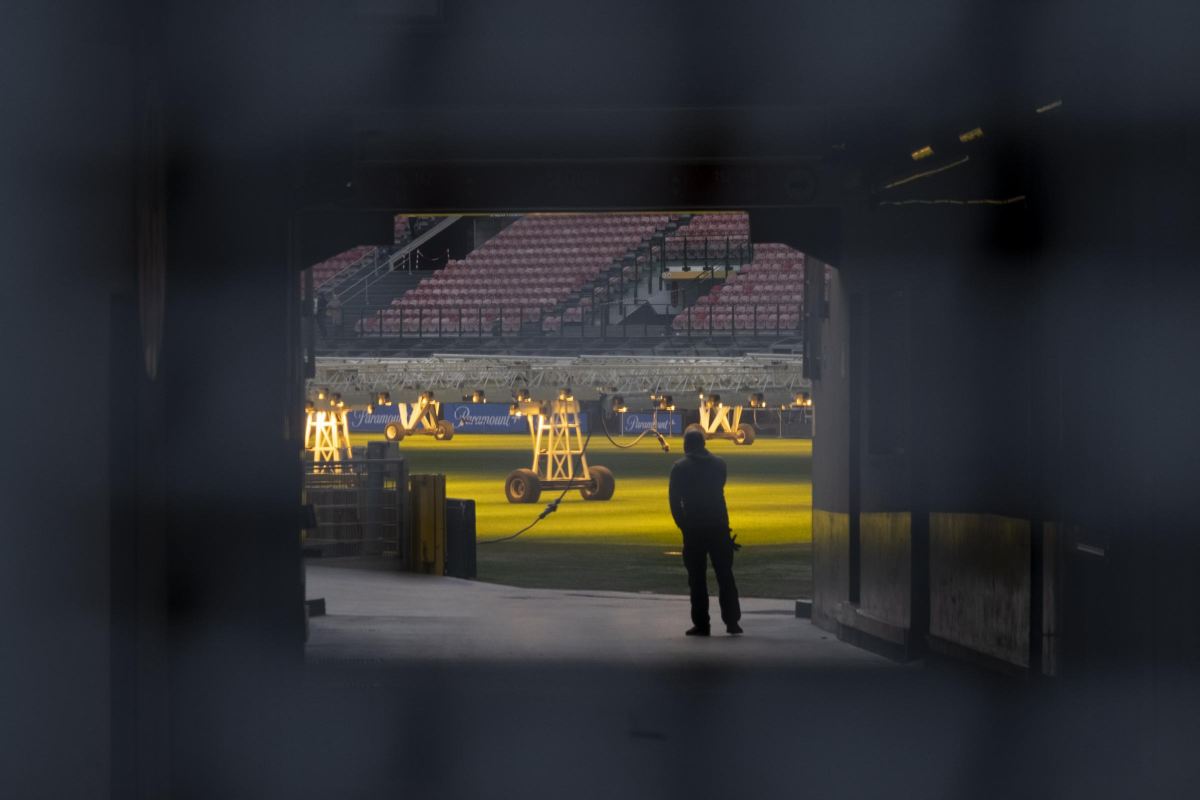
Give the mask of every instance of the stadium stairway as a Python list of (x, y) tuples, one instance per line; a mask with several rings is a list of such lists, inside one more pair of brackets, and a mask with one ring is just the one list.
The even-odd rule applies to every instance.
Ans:
[(371, 318), (431, 274), (432, 270), (410, 272), (399, 267), (409, 253), (461, 219), (461, 214), (442, 218), (415, 218), (413, 227), (419, 231), (415, 236), (408, 233), (391, 248), (379, 248), (373, 262), (355, 270), (355, 274), (342, 281), (338, 295), (342, 304), (344, 331), (352, 331), (359, 320)]
[(383, 309), (389, 307), (394, 299), (400, 297), (430, 275), (431, 271), (426, 270), (409, 272), (397, 269), (383, 275), (348, 298), (343, 308), (343, 317), (346, 331), (354, 330), (354, 324), (361, 319), (371, 318)]
[(585, 320), (591, 320), (593, 325), (601, 325), (600, 318), (588, 312), (605, 304), (618, 307), (623, 303), (629, 304), (631, 311), (635, 303), (644, 303), (650, 294), (653, 278), (652, 251), (690, 218), (676, 214), (637, 247), (614, 261), (610, 267), (548, 314), (542, 330), (552, 333), (554, 323), (583, 325)]

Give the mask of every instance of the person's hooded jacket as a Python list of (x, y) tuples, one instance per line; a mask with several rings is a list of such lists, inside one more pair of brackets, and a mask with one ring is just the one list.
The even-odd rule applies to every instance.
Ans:
[(698, 440), (691, 438), (685, 435), (685, 456), (675, 463), (671, 471), (669, 485), (669, 504), (675, 523), (685, 534), (696, 533), (728, 533), (730, 529), (724, 494), (727, 472), (724, 460), (711, 454), (704, 446), (703, 434), (694, 432)]

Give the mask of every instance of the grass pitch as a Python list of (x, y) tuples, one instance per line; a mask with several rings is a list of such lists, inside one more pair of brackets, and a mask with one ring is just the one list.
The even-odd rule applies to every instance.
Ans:
[[(672, 463), (682, 456), (680, 437), (671, 438), (671, 453), (663, 453), (652, 439), (645, 439), (631, 450), (618, 449), (597, 432), (588, 446), (589, 464), (609, 466), (616, 478), (614, 498), (605, 502), (585, 502), (575, 490), (568, 492), (556, 512), (514, 541), (478, 546), (478, 573), (481, 580), (527, 587), (686, 593), (686, 580), (680, 557), (681, 539), (667, 506), (667, 480)], [(745, 448), (724, 440), (710, 441), (709, 448), (728, 463), (726, 495), (732, 528), (743, 548), (736, 557), (735, 574), (745, 596), (790, 597), (809, 596), (811, 583), (811, 440), (761, 438)], [(411, 473), (445, 473), (448, 496), (476, 500), (477, 536), (480, 542), (509, 535), (528, 524), (560, 491), (545, 491), (537, 504), (509, 504), (503, 493), (504, 478), (515, 468), (531, 466), (532, 456), (528, 435), (457, 435), (450, 442), (438, 442), (427, 436), (410, 436), (400, 443)], [(351, 443), (361, 445), (380, 434), (354, 434)]]

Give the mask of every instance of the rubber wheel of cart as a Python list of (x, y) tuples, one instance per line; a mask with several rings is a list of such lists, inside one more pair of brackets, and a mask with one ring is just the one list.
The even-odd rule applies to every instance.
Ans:
[(735, 444), (744, 445), (749, 445), (753, 443), (755, 439), (755, 429), (748, 423), (740, 423), (736, 432), (734, 440)]
[(439, 441), (448, 441), (452, 439), (454, 434), (454, 424), (449, 420), (439, 420), (434, 434), (434, 438)]
[(610, 500), (614, 494), (615, 486), (615, 478), (610, 470), (602, 466), (593, 466), (588, 469), (594, 486), (581, 488), (581, 495), (584, 500), (601, 501)]
[(509, 503), (534, 503), (538, 501), (541, 490), (540, 481), (536, 473), (529, 469), (516, 469), (508, 475), (505, 484), (505, 493)]
[(384, 431), (385, 439), (388, 441), (399, 441), (403, 439), (406, 432), (398, 423), (388, 423), (385, 427)]

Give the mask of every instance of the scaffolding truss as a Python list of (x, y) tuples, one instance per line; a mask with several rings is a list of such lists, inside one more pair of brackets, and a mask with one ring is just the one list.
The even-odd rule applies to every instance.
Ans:
[(567, 358), (545, 357), (488, 357), (447, 354), (418, 358), (318, 358), (312, 384), (342, 393), (466, 388), (575, 387), (582, 389), (600, 388), (607, 392), (642, 393), (684, 392), (697, 390), (754, 391), (809, 389), (810, 382), (803, 377), (800, 355), (752, 354), (735, 357), (585, 356)]

